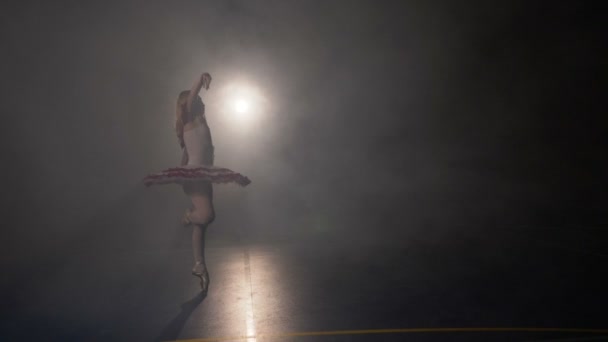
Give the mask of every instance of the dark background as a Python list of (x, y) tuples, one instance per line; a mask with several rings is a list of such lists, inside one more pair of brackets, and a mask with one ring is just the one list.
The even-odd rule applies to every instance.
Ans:
[[(178, 92), (189, 87), (200, 73), (207, 70), (215, 77), (210, 92), (203, 94), (218, 154), (218, 163), (248, 175), (254, 182), (249, 188), (216, 187), (218, 215), (216, 234), (246, 231), (250, 239), (270, 239), (322, 234), (339, 239), (376, 239), (380, 241), (399, 241), (413, 236), (447, 242), (454, 232), (487, 234), (504, 229), (568, 229), (601, 231), (607, 224), (606, 136), (602, 47), (606, 41), (601, 29), (604, 12), (590, 2), (574, 1), (223, 1), (154, 2), (150, 1), (86, 2), (76, 1), (4, 2), (0, 12), (1, 38), (2, 180), (2, 259), (4, 265), (29, 264), (73, 247), (95, 245), (101, 231), (112, 237), (109, 244), (142, 244), (146, 237), (128, 236), (129, 224), (147, 225), (161, 220), (176, 221), (187, 202), (178, 187), (145, 189), (140, 180), (147, 174), (177, 164), (180, 156), (173, 130), (173, 107)], [(244, 129), (213, 111), (222, 104), (213, 91), (236, 79), (246, 79), (268, 98), (262, 114)], [(136, 212), (137, 220), (125, 218)]]

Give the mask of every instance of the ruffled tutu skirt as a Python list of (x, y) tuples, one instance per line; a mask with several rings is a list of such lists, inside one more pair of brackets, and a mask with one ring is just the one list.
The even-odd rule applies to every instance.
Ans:
[(185, 184), (189, 182), (198, 182), (203, 181), (222, 184), (231, 183), (235, 183), (241, 186), (248, 186), (251, 182), (249, 178), (241, 174), (226, 168), (214, 166), (192, 165), (186, 165), (178, 167), (170, 168), (158, 173), (148, 175), (143, 179), (146, 186), (166, 184)]
[(188, 157), (188, 164), (167, 169), (161, 172), (148, 175), (143, 179), (146, 186), (166, 184), (176, 184), (185, 185), (192, 182), (207, 182), (219, 184), (234, 183), (242, 186), (246, 186), (252, 182), (245, 176), (230, 169), (216, 166), (213, 165), (214, 155), (214, 150), (209, 129), (206, 124), (202, 124), (193, 129), (184, 132), (184, 141)]

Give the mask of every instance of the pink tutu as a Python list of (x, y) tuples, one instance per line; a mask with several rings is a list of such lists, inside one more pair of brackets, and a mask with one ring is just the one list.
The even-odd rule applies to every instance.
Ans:
[(184, 132), (183, 137), (185, 145), (184, 155), (182, 159), (182, 165), (187, 161), (187, 165), (167, 169), (159, 173), (151, 174), (144, 178), (144, 184), (148, 186), (174, 183), (183, 185), (187, 183), (204, 181), (206, 182), (223, 184), (228, 183), (235, 183), (244, 187), (251, 183), (250, 179), (228, 168), (213, 166), (214, 156), (214, 150), (211, 138), (210, 130), (205, 121), (201, 122), (199, 120), (199, 125), (192, 129)]
[(184, 166), (167, 169), (159, 173), (151, 174), (144, 178), (144, 184), (147, 186), (175, 183), (176, 184), (182, 184), (190, 182), (205, 181), (213, 183), (225, 184), (226, 183), (235, 183), (243, 187), (249, 185), (251, 182), (249, 178), (241, 174), (226, 168), (213, 166), (195, 165), (184, 165)]

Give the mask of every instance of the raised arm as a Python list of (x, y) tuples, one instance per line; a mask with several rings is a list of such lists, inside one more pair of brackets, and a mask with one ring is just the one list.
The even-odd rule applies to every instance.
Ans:
[(207, 91), (212, 79), (210, 74), (205, 72), (200, 76), (194, 84), (190, 91), (186, 104), (188, 112), (190, 112), (195, 99), (196, 99), (200, 91), (204, 86)]

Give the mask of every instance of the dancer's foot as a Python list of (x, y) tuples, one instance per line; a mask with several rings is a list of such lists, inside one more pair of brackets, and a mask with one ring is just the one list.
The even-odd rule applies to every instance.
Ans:
[(192, 275), (196, 276), (196, 277), (200, 278), (200, 284), (202, 292), (207, 292), (208, 290), (210, 280), (208, 271), (207, 270), (205, 265), (201, 262), (196, 262), (192, 270)]

